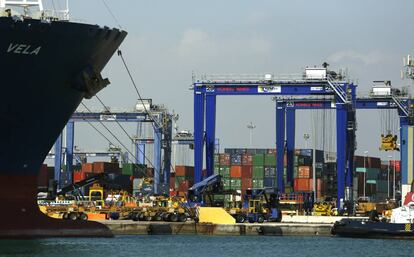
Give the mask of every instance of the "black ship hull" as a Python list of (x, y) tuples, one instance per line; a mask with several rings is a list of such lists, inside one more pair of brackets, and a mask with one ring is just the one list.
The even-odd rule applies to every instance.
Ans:
[(332, 234), (344, 237), (363, 238), (376, 238), (399, 239), (414, 239), (414, 224), (399, 224), (365, 220), (345, 219), (336, 222), (331, 230)]
[(0, 17), (0, 62), (1, 88), (0, 115), (2, 122), (0, 128), (0, 201), (2, 207), (0, 213), (0, 237), (79, 236), (111, 236), (109, 230), (99, 223), (51, 219), (40, 212), (36, 202), (37, 188), (36, 184), (38, 172), (48, 152), (69, 119), (84, 97), (90, 98), (106, 84), (100, 73), (126, 36), (126, 32), (92, 25), (60, 21), (45, 22), (33, 19), (18, 20), (8, 17)]

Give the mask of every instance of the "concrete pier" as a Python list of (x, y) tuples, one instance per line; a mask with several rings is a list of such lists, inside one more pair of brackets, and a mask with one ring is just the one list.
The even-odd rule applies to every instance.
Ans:
[(251, 235), (270, 235), (285, 236), (289, 235), (314, 236), (329, 236), (332, 225), (332, 223), (289, 223), (285, 222), (281, 223), (264, 223), (260, 224), (256, 223), (252, 224), (248, 223), (229, 225), (222, 225), (205, 223), (183, 222), (185, 223), (175, 222), (148, 222), (140, 221), (136, 222), (128, 220), (120, 220), (116, 221), (102, 221), (102, 223), (109, 227), (114, 235), (158, 235), (162, 234), (167, 235), (219, 235), (228, 236)]

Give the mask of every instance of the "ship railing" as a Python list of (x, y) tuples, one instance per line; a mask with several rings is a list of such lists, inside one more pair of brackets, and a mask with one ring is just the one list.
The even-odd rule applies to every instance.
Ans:
[(43, 10), (40, 14), (39, 18), (41, 19), (50, 20), (56, 20), (65, 21), (69, 21), (70, 18), (69, 11), (65, 10)]
[(20, 19), (25, 19), (29, 18), (32, 19), (36, 19), (50, 21), (69, 21), (70, 16), (68, 11), (46, 10), (40, 11), (20, 12), (16, 10), (10, 10), (10, 13), (5, 11), (9, 9), (7, 8), (0, 8), (0, 17), (5, 17), (9, 16), (16, 17)]

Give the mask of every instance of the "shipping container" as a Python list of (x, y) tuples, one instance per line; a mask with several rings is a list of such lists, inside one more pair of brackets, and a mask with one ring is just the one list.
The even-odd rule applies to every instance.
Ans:
[(220, 166), (219, 170), (219, 174), (223, 177), (226, 178), (230, 177), (230, 166)]
[(234, 190), (240, 190), (241, 188), (241, 179), (239, 178), (231, 178), (231, 189)]
[(230, 158), (230, 161), (231, 165), (241, 165), (242, 163), (242, 155), (240, 154), (232, 154)]
[(252, 156), (253, 167), (254, 166), (263, 166), (264, 164), (264, 154), (256, 154)]
[(234, 165), (232, 167), (231, 165), (230, 172), (230, 177), (233, 178), (241, 178), (242, 174), (242, 166)]
[(263, 179), (254, 179), (253, 177), (252, 182), (252, 187), (255, 188), (263, 188)]
[(251, 154), (243, 154), (242, 157), (242, 165), (247, 165), (249, 166), (253, 164), (253, 158)]
[(265, 155), (264, 164), (266, 166), (274, 166), (275, 168), (276, 164), (276, 154), (267, 154)]
[(275, 177), (276, 175), (276, 168), (274, 167), (269, 167), (265, 166), (264, 169), (264, 177)]
[(176, 176), (193, 177), (194, 177), (194, 167), (190, 166), (177, 166), (179, 165), (175, 166), (175, 170)]
[(246, 189), (254, 187), (253, 186), (252, 179), (250, 178), (244, 178), (243, 176), (242, 180), (241, 189), (242, 187), (242, 192), (244, 193)]
[(298, 169), (298, 178), (310, 178), (311, 176), (311, 167), (309, 166), (299, 166)]
[(264, 177), (264, 167), (262, 166), (253, 166), (253, 169), (252, 178), (257, 179), (263, 179)]
[(265, 177), (263, 181), (263, 186), (266, 187), (276, 187), (277, 183), (276, 181), (276, 177)]
[(231, 188), (231, 179), (229, 178), (222, 178), (223, 188), (225, 190), (230, 190)]
[(242, 178), (249, 178), (251, 179), (253, 175), (253, 167), (251, 166), (242, 166)]
[(82, 172), (89, 173), (93, 173), (93, 163), (86, 163), (82, 164)]
[(220, 154), (219, 157), (219, 162), (220, 166), (230, 166), (230, 154)]

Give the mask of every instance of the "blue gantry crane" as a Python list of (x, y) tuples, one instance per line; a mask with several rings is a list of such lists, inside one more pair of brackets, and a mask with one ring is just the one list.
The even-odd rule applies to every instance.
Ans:
[[(317, 98), (298, 98), (294, 99), (281, 97), (283, 98), (276, 99), (276, 112), (279, 111), (283, 113), (277, 116), (277, 122), (283, 122), (278, 119), (286, 120), (286, 130), (277, 135), (278, 141), (286, 132), (287, 173), (287, 183), (292, 183), (293, 173), (293, 161), (295, 141), (295, 110), (324, 109), (336, 109), (337, 105), (335, 99)], [(373, 91), (370, 96), (356, 98), (355, 105), (355, 109), (369, 109), (373, 110), (390, 109), (394, 109), (398, 111), (400, 124), (400, 139), (403, 138), (403, 127), (407, 125), (414, 125), (413, 114), (412, 110), (414, 102), (412, 99), (408, 98), (406, 94), (396, 93), (391, 91), (392, 87), (387, 87), (390, 89), (382, 93), (376, 93)], [(345, 196), (350, 196), (353, 182), (352, 174), (354, 169), (352, 160), (353, 156), (353, 151), (350, 151), (351, 156), (350, 161), (347, 165), (345, 171), (345, 188), (350, 191)], [(406, 147), (401, 147), (401, 158), (406, 155)], [(342, 177), (338, 176), (338, 184), (344, 181)], [(403, 174), (403, 180), (406, 179), (406, 174)], [(384, 86), (381, 88), (388, 88)], [(343, 199), (347, 200), (351, 199)]]
[[(107, 109), (101, 112), (82, 111), (78, 111), (73, 114), (66, 127), (66, 145), (65, 149), (66, 171), (68, 179), (68, 183), (71, 183), (72, 172), (73, 174), (74, 139), (75, 123), (80, 122), (116, 122), (151, 123), (153, 124), (153, 129), (154, 137), (153, 141), (154, 147), (153, 165), (154, 171), (154, 193), (158, 193), (160, 186), (164, 184), (162, 188), (168, 188), (170, 178), (171, 158), (172, 124), (172, 116), (163, 106), (153, 105), (149, 99), (147, 108), (137, 107), (135, 111), (125, 112), (112, 112)], [(58, 181), (58, 185), (63, 186), (60, 179), (62, 159), (62, 135), (60, 135), (56, 142), (54, 147), (55, 151), (55, 180)], [(145, 148), (142, 152), (142, 141), (135, 140), (137, 152), (135, 162), (139, 164), (144, 164), (145, 156)], [(162, 150), (165, 152), (162, 159)], [(164, 174), (161, 180), (160, 174)]]
[[(333, 96), (337, 106), (336, 110), (337, 126), (337, 160), (338, 180), (344, 181), (345, 170), (351, 156), (350, 151), (353, 155), (354, 147), (346, 143), (353, 140), (355, 136), (355, 106), (356, 85), (342, 80), (342, 75), (328, 70), (326, 67), (320, 68), (306, 68), (304, 74), (297, 76), (276, 77), (270, 74), (255, 76), (206, 76), (194, 81), (191, 89), (194, 91), (194, 147), (195, 183), (202, 181), (203, 155), (204, 142), (206, 149), (206, 162), (207, 178), (213, 174), (214, 156), (214, 145), (216, 121), (216, 97), (224, 95), (242, 96), (246, 95), (267, 96), (271, 95), (276, 96)], [(283, 107), (276, 105), (276, 119), (280, 121), (276, 124), (277, 174), (277, 187), (280, 192), (284, 192), (283, 167), (283, 158), (284, 140), (285, 123)], [(344, 189), (345, 183), (340, 182), (338, 186), (338, 199), (344, 198)]]

